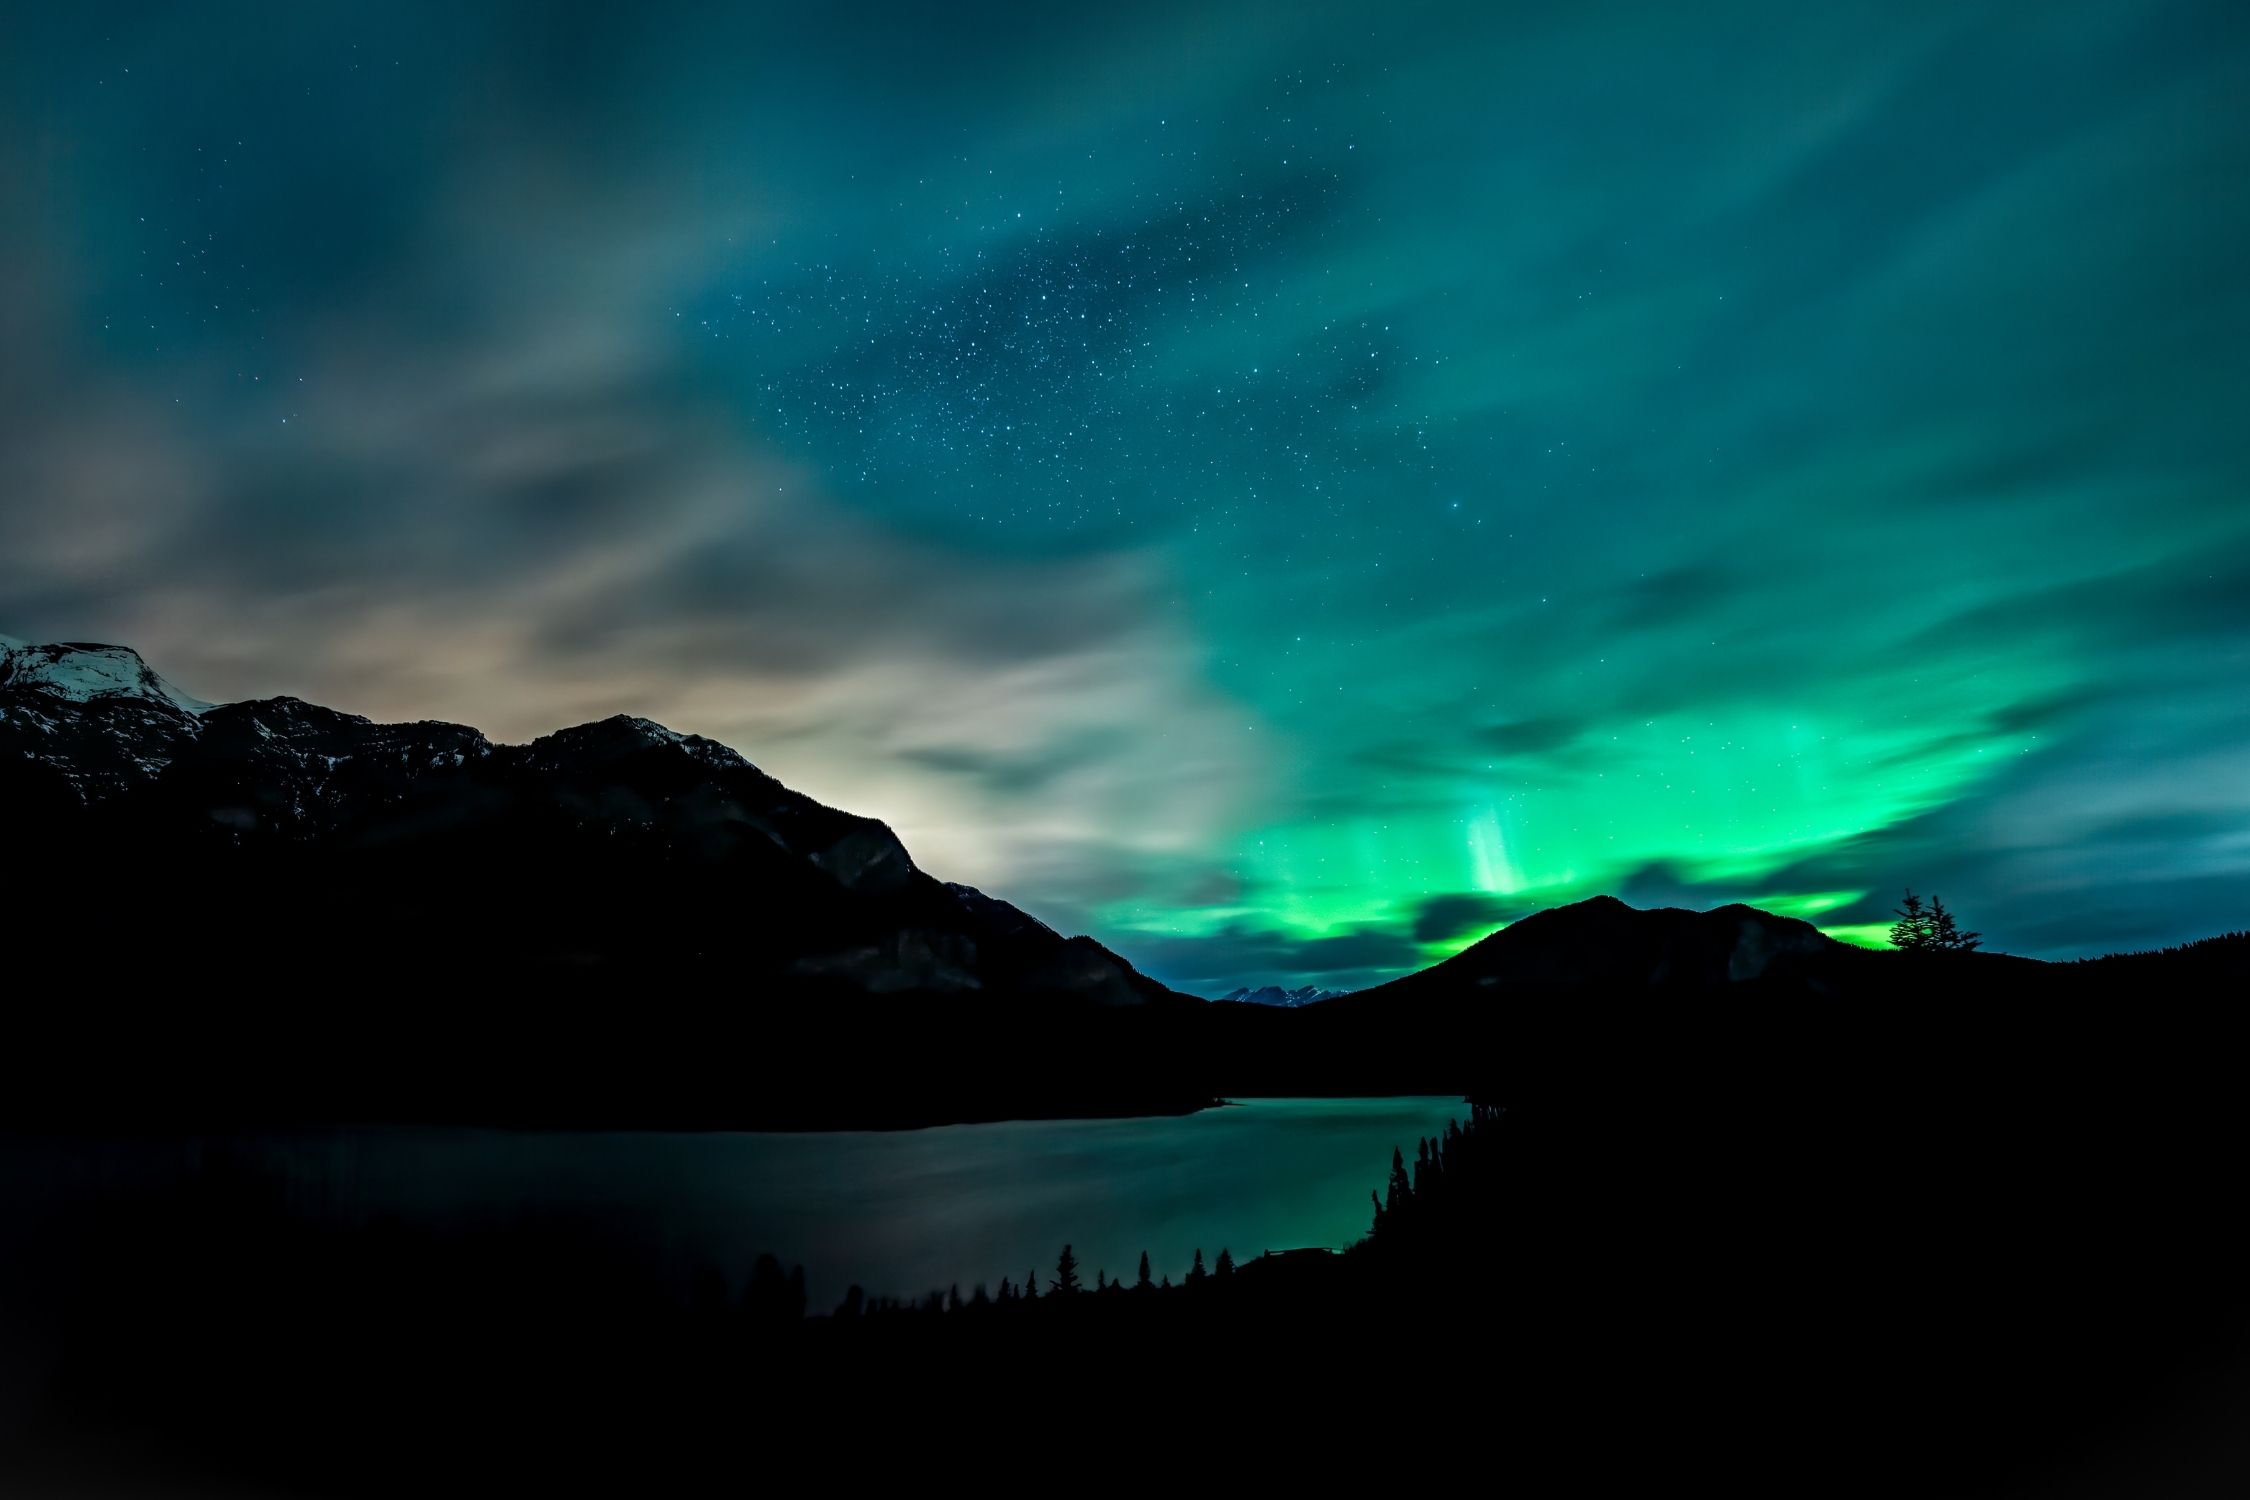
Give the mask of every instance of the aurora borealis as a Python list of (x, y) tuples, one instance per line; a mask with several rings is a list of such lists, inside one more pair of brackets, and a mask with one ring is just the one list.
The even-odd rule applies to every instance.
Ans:
[(285, 692), (380, 717), (451, 717), (510, 739), (622, 710), (716, 737), (800, 790), (893, 823), (925, 869), (990, 889), (1199, 993), (1277, 981), (1349, 988), (1415, 967), (1537, 907), (1606, 890), (1643, 904), (1747, 900), (1865, 938), (1906, 883), (1942, 892), (1997, 949), (2067, 957), (2250, 923), (2250, 9), (2121, 0), (2043, 6), (808, 6), (11, 8), (0, 96), (0, 632), (131, 643), (180, 688), (210, 700)]

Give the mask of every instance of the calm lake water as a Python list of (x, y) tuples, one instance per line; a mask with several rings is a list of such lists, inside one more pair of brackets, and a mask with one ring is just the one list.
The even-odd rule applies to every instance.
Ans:
[[(1395, 1145), (1407, 1151), (1465, 1111), (1453, 1096), (1367, 1099), (1263, 1099), (1180, 1117), (999, 1123), (908, 1131), (795, 1134), (532, 1133), (369, 1128), (226, 1140), (227, 1156), (284, 1180), (295, 1211), (351, 1225), (382, 1217), (447, 1229), (498, 1226), (532, 1214), (589, 1220), (628, 1240), (664, 1274), (685, 1279), (699, 1265), (717, 1266), (737, 1287), (761, 1250), (805, 1267), (813, 1307), (830, 1308), (855, 1281), (872, 1293), (915, 1294), (1050, 1271), (1062, 1243), (1073, 1243), (1085, 1273), (1131, 1277), (1145, 1248), (1157, 1275), (1182, 1276), (1199, 1246), (1209, 1262), (1225, 1246), (1240, 1260), (1270, 1249), (1347, 1245), (1365, 1232)], [(45, 1142), (36, 1161), (14, 1155), (56, 1207), (89, 1196), (114, 1196), (191, 1169), (204, 1142)]]

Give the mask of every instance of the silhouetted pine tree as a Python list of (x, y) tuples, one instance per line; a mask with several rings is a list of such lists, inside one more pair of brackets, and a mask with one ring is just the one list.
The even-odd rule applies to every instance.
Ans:
[(1231, 1278), (1236, 1267), (1229, 1250), (1223, 1247), (1215, 1263), (1214, 1274), (1216, 1279), (1223, 1281)]
[(1028, 1274), (1022, 1290), (1022, 1297), (1026, 1300), (1036, 1300), (1040, 1295), (1037, 1284), (1038, 1278), (1035, 1270)]
[(1149, 1289), (1152, 1285), (1150, 1261), (1145, 1249), (1141, 1254), (1139, 1262), (1136, 1284), (1136, 1288), (1143, 1290)]
[(1929, 951), (1935, 948), (1933, 911), (1910, 887), (1904, 894), (1901, 905), (1893, 911), (1897, 919), (1891, 928), (1890, 939), (1895, 948), (1905, 951)]
[(1082, 1284), (1079, 1277), (1077, 1260), (1072, 1246), (1066, 1243), (1058, 1258), (1056, 1273), (1050, 1284), (1050, 1291), (1059, 1294), (1072, 1294), (1082, 1290)]
[(1896, 949), (1917, 952), (1968, 952), (1981, 947), (1981, 934), (1962, 931), (1954, 914), (1945, 908), (1941, 898), (1934, 896), (1926, 903), (1909, 888), (1895, 914), (1898, 919), (1891, 928), (1890, 939)]
[(1189, 1284), (1199, 1284), (1205, 1280), (1207, 1274), (1205, 1269), (1202, 1251), (1199, 1246), (1195, 1251), (1192, 1265), (1186, 1279)]
[(1969, 952), (1981, 947), (1981, 933), (1961, 931), (1953, 913), (1945, 908), (1941, 899), (1933, 896), (1930, 907), (1930, 928), (1931, 946), (1942, 951)]
[(1926, 950), (1929, 946), (1930, 915), (1921, 898), (1909, 888), (1905, 891), (1901, 906), (1893, 911), (1897, 918), (1890, 931), (1890, 941), (1894, 948), (1906, 951)]

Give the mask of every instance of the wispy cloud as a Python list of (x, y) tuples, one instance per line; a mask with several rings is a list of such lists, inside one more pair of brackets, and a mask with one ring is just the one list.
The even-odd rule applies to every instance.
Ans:
[(131, 641), (205, 697), (289, 691), (380, 716), (453, 716), (512, 738), (620, 710), (718, 736), (809, 793), (894, 821), (925, 864), (1101, 934), (1179, 984), (1375, 980), (1545, 901), (1605, 888), (1649, 900), (1768, 899), (1860, 924), (1906, 880), (1943, 889), (1999, 946), (2056, 954), (2237, 924), (2250, 890), (2238, 682), (2250, 651), (2245, 204), (2250, 28), (2239, 5), (2092, 1), (2003, 16), (1897, 6), (1530, 14), (1442, 4), (1386, 11), (900, 9), (876, 29), (824, 8), (413, 10), (272, 22), (261, 7), (42, 19), (0, 67), (0, 629)]

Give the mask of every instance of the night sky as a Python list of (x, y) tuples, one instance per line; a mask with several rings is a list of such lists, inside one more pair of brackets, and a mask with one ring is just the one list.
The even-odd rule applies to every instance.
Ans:
[(719, 738), (800, 790), (893, 823), (925, 869), (988, 888), (1197, 992), (1270, 981), (1352, 987), (1422, 964), (1528, 910), (1606, 890), (1646, 905), (1747, 900), (1865, 938), (1906, 883), (1938, 890), (2000, 949), (2058, 957), (2250, 926), (2250, 10), (2216, 4), (1071, 6), (38, 6), (10, 1), (0, 59), (0, 631), (126, 643), (204, 699), (286, 692), (374, 716), (458, 718), (511, 740), (621, 710)]

